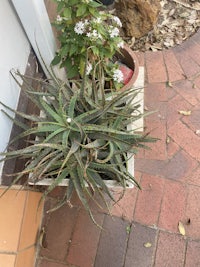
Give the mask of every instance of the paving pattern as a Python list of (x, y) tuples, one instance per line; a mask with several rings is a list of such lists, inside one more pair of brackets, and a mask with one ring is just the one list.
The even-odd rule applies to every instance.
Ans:
[[(140, 64), (145, 66), (145, 110), (156, 112), (145, 118), (145, 130), (161, 140), (152, 145), (152, 150), (140, 151), (135, 161), (135, 175), (143, 188), (140, 192), (136, 188), (128, 190), (124, 197), (112, 210), (112, 217), (101, 210), (93, 208), (96, 219), (103, 229), (97, 228), (91, 221), (75, 196), (75, 204), (73, 208), (65, 206), (51, 214), (45, 214), (43, 223), (46, 234), (45, 247), (41, 249), (37, 259), (36, 267), (163, 267), (193, 267), (200, 266), (200, 31), (181, 45), (166, 51), (138, 53)], [(46, 202), (46, 209), (52, 206), (62, 193), (62, 189), (58, 187)], [(183, 224), (186, 234), (180, 235), (178, 226), (179, 222)]]

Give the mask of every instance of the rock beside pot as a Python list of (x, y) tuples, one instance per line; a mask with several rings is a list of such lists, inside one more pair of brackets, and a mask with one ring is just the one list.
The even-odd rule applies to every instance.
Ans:
[(124, 31), (126, 35), (126, 36), (131, 37), (140, 38), (151, 30), (152, 30), (154, 25), (156, 24), (161, 7), (160, 4), (160, 0), (119, 0), (115, 2), (115, 4), (116, 12), (122, 22)]

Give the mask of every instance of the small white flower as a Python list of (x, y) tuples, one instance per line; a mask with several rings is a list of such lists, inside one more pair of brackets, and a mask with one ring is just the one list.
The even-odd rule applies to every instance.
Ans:
[(91, 39), (95, 39), (95, 40), (99, 38), (100, 39), (102, 39), (102, 35), (101, 34), (96, 31), (98, 30), (93, 30), (92, 32), (88, 32), (86, 35), (87, 37)]
[(74, 28), (74, 30), (78, 35), (82, 35), (84, 33), (85, 29), (85, 25), (82, 21), (78, 21), (80, 22), (77, 22)]
[(98, 34), (98, 38), (102, 40), (103, 40), (103, 38), (101, 34)]
[(119, 29), (116, 27), (111, 26), (109, 30), (110, 36), (112, 38), (119, 36)]
[(72, 120), (69, 116), (66, 121), (68, 122), (66, 123), (71, 123)]
[(116, 69), (115, 71), (114, 69), (113, 76), (113, 80), (117, 82), (118, 83), (124, 82), (123, 81), (123, 77), (124, 79), (122, 71), (118, 69)]
[(90, 32), (89, 32), (85, 35), (89, 38), (93, 37), (92, 36), (92, 33)]
[(92, 34), (92, 37), (97, 37), (98, 35), (97, 30), (93, 30), (91, 34)]
[(120, 27), (122, 27), (122, 25), (121, 21), (117, 16), (113, 16), (113, 21)]
[(86, 68), (86, 75), (89, 75), (92, 69), (92, 64), (88, 62)]
[(82, 2), (87, 4), (91, 2), (93, 0), (82, 0)]
[(85, 19), (84, 21), (84, 25), (87, 26), (89, 23), (88, 19)]
[(59, 22), (63, 21), (62, 20), (62, 17), (59, 15), (57, 15), (56, 21)]
[(101, 17), (97, 17), (99, 18), (94, 19), (94, 22), (98, 24), (100, 24), (102, 21)]
[(124, 42), (122, 41), (118, 43), (117, 46), (119, 48), (123, 48), (124, 46)]

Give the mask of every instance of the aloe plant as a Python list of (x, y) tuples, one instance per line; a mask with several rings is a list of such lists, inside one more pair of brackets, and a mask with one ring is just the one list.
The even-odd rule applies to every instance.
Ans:
[[(43, 90), (37, 91), (32, 82), (32, 78), (22, 75), (18, 72), (16, 81), (21, 87), (31, 101), (35, 103), (40, 112), (39, 115), (31, 114), (29, 115), (15, 111), (2, 103), (0, 103), (6, 109), (13, 111), (19, 116), (25, 119), (31, 123), (25, 124), (14, 119), (14, 123), (18, 124), (23, 130), (21, 134), (10, 142), (14, 142), (20, 138), (28, 138), (31, 134), (34, 138), (27, 147), (14, 151), (10, 151), (0, 154), (4, 161), (14, 158), (26, 158), (27, 162), (25, 168), (19, 173), (15, 174), (13, 184), (18, 183), (21, 178), (25, 175), (29, 175), (29, 179), (35, 183), (46, 178), (53, 178), (51, 184), (47, 188), (43, 195), (43, 199), (62, 181), (68, 177), (69, 183), (63, 198), (58, 204), (58, 207), (70, 202), (74, 190), (93, 219), (88, 200), (88, 196), (93, 199), (93, 192), (98, 192), (104, 201), (107, 194), (114, 201), (111, 193), (104, 180), (109, 179), (116, 180), (125, 190), (130, 182), (139, 187), (139, 185), (133, 176), (128, 172), (127, 167), (128, 156), (127, 152), (136, 154), (139, 148), (147, 148), (146, 143), (157, 141), (155, 139), (143, 134), (139, 134), (135, 131), (127, 131), (127, 125), (143, 116), (139, 111), (139, 103), (133, 101), (137, 95), (140, 89), (134, 89), (122, 92), (115, 92), (105, 91), (103, 87), (104, 82), (100, 80), (91, 80), (86, 77), (79, 81), (64, 82), (59, 80), (52, 74), (52, 81), (37, 80)], [(4, 111), (8, 116), (8, 112)]]

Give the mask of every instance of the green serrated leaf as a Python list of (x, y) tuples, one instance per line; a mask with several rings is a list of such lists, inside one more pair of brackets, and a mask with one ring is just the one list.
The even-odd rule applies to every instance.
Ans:
[(65, 169), (63, 169), (59, 176), (58, 176), (53, 180), (51, 184), (46, 190), (43, 194), (42, 197), (42, 199), (45, 199), (48, 194), (57, 186), (59, 185), (59, 183), (63, 181), (64, 178), (65, 180), (68, 174), (68, 172), (67, 168)]
[(71, 16), (72, 12), (71, 7), (67, 7), (69, 8), (64, 8), (63, 15), (66, 17), (64, 18), (71, 19)]
[(85, 4), (80, 4), (78, 7), (77, 12), (76, 13), (77, 17), (84, 16), (85, 12), (86, 14), (87, 9), (87, 5)]
[(77, 94), (75, 94), (71, 99), (69, 104), (68, 111), (68, 117), (70, 118), (74, 118), (75, 108), (76, 103), (77, 99)]
[(51, 64), (54, 66), (60, 63), (61, 61), (61, 56), (57, 54), (52, 61)]

